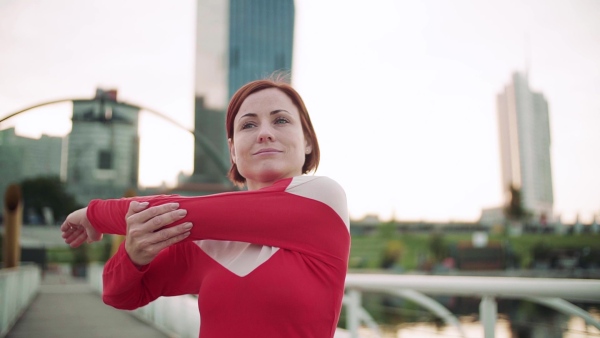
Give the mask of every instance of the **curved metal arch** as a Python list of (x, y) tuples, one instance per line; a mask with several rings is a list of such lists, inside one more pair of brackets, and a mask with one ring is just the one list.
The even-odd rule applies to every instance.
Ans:
[[(167, 121), (181, 129), (182, 129), (192, 134), (196, 143), (204, 149), (211, 160), (216, 164), (218, 168), (223, 174), (223, 180), (226, 181), (229, 168), (229, 163), (224, 163), (219, 156), (218, 152), (207, 138), (193, 130), (188, 129), (174, 120), (163, 114), (153, 109), (139, 105), (123, 101), (109, 101), (112, 102), (139, 110), (144, 110)], [(5, 121), (20, 114), (39, 107), (50, 105), (58, 103), (78, 101), (94, 101), (95, 99), (90, 100), (89, 98), (68, 98), (66, 99), (62, 99), (44, 102), (26, 108), (10, 114), (0, 119), (0, 123)]]

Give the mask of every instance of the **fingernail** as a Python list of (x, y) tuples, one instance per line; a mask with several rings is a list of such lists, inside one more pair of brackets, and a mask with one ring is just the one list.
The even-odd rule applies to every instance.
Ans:
[(149, 202), (143, 202), (139, 203), (141, 205), (139, 206), (145, 207), (149, 205)]
[(193, 224), (190, 222), (186, 222), (185, 224), (184, 222), (183, 228), (186, 230), (188, 230), (192, 228)]
[(190, 234), (190, 232), (187, 232), (183, 234), (185, 235), (183, 236), (188, 237)]
[(179, 203), (171, 203), (171, 208), (174, 210), (178, 208), (179, 207)]
[(181, 209), (177, 211), (177, 215), (180, 216), (185, 216), (187, 214), (187, 210), (183, 209)]

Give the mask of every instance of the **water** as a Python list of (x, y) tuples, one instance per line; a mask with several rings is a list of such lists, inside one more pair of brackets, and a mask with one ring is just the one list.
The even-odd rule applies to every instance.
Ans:
[[(579, 317), (571, 317), (541, 305), (525, 301), (500, 299), (498, 303), (498, 319), (495, 331), (495, 338), (572, 338), (595, 337), (600, 338), (600, 330), (590, 325), (586, 325), (585, 321)], [(404, 338), (461, 337), (460, 331), (456, 327), (446, 325), (432, 314), (417, 305), (399, 298), (382, 294), (363, 294), (363, 305), (379, 324), (384, 337)], [(480, 300), (475, 298), (457, 297), (440, 297), (435, 299), (449, 309), (459, 320), (466, 337), (471, 338), (484, 337), (483, 327), (478, 319), (479, 314), (478, 309)], [(600, 306), (596, 304), (574, 304), (591, 313), (594, 318), (600, 321)], [(363, 333), (364, 337), (372, 336), (365, 329)]]
[[(542, 322), (532, 323), (525, 329), (521, 328), (516, 329), (512, 326), (510, 321), (504, 318), (500, 318), (496, 324), (495, 335), (496, 338), (571, 338), (600, 337), (600, 331), (594, 327), (590, 326), (586, 326), (584, 320), (576, 317), (571, 317), (563, 325), (557, 326), (555, 322), (551, 323), (546, 323)], [(440, 328), (433, 324), (429, 323), (412, 324), (402, 325), (394, 331), (386, 331), (384, 337), (406, 338), (407, 337), (429, 338), (450, 337), (461, 337), (460, 333), (456, 328), (445, 326)], [(480, 322), (467, 322), (461, 319), (461, 325), (465, 333), (466, 337), (484, 337), (483, 328)]]

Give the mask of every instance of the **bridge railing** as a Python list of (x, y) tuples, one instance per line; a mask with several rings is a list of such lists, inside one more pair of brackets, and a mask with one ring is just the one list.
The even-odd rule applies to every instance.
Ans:
[[(171, 336), (176, 336), (180, 338), (197, 338), (200, 325), (200, 319), (198, 313), (198, 307), (197, 298), (190, 295), (172, 297), (161, 297), (145, 306), (132, 311), (131, 314), (142, 320), (151, 324), (155, 327)], [(87, 278), (89, 283), (95, 291), (102, 294), (102, 277), (103, 265), (99, 264), (91, 264), (88, 268)]]
[[(359, 337), (359, 328), (364, 323), (375, 336), (380, 335), (377, 324), (363, 308), (361, 299), (363, 292), (383, 292), (399, 296), (410, 300), (433, 312), (448, 324), (457, 327), (459, 332), (466, 337), (457, 318), (441, 304), (429, 297), (438, 295), (479, 297), (481, 301), (480, 306), (480, 319), (484, 338), (494, 338), (497, 315), (497, 298), (523, 299), (541, 304), (567, 314), (581, 317), (590, 325), (600, 328), (600, 322), (586, 312), (568, 301), (600, 303), (600, 280), (540, 278), (443, 276), (417, 275), (360, 274), (353, 273), (346, 276), (346, 294), (343, 302), (346, 309), (347, 331), (336, 332), (336, 337)], [(165, 332), (175, 333), (180, 337), (197, 337), (200, 324), (197, 307), (197, 298), (189, 296), (162, 297), (144, 307), (134, 310), (132, 314), (154, 325)], [(97, 292), (102, 292), (102, 265), (91, 265), (88, 271), (88, 281)]]
[(33, 300), (35, 296), (39, 291), (41, 279), (41, 269), (36, 265), (30, 265), (12, 268), (0, 269), (0, 337), (4, 337)]
[(411, 300), (435, 313), (447, 323), (458, 327), (460, 333), (465, 336), (457, 319), (444, 307), (427, 295), (479, 297), (481, 300), (479, 310), (480, 319), (484, 338), (494, 338), (497, 318), (497, 298), (523, 299), (544, 305), (569, 315), (578, 316), (584, 319), (586, 323), (600, 329), (600, 322), (585, 311), (568, 301), (600, 303), (600, 280), (533, 278), (501, 277), (480, 277), (412, 275), (364, 274), (348, 274), (346, 278), (346, 295), (344, 301), (347, 313), (347, 327), (352, 338), (359, 338), (358, 330), (362, 322), (369, 326), (377, 334), (378, 330), (375, 323), (361, 305), (362, 292), (383, 292), (397, 295)]

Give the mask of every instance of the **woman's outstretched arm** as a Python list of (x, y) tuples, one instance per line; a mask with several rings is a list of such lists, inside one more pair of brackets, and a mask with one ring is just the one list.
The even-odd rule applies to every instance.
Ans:
[[(333, 258), (347, 260), (349, 248), (348, 218), (345, 195), (341, 187), (333, 181), (325, 177), (310, 177), (303, 176), (282, 180), (270, 187), (255, 191), (239, 192), (197, 197), (165, 196), (157, 196), (148, 200), (150, 206), (145, 210), (135, 214), (136, 224), (143, 224), (146, 228), (153, 227), (152, 232), (162, 229), (180, 226), (188, 222), (193, 223), (188, 240), (210, 239), (239, 241), (279, 247), (325, 258)], [(90, 203), (86, 215), (98, 231), (106, 233), (119, 233), (127, 226), (125, 217), (131, 201), (122, 200), (95, 200)], [(164, 213), (165, 205), (177, 206), (187, 211), (187, 215), (174, 223), (170, 213)]]

